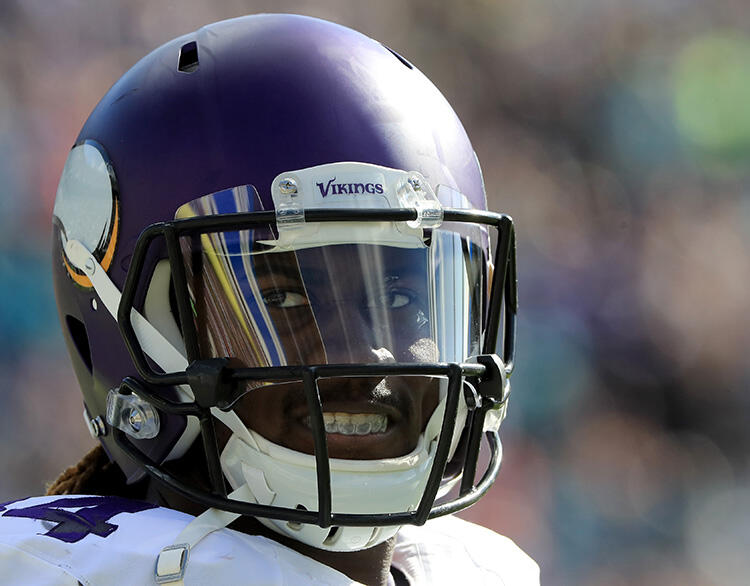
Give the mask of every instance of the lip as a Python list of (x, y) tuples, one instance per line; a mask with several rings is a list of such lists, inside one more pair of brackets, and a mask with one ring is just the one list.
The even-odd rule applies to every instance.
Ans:
[[(347, 401), (325, 402), (323, 404), (322, 412), (339, 412), (353, 414), (373, 414), (384, 415), (389, 419), (389, 424), (398, 424), (404, 417), (400, 410), (392, 406), (370, 400), (371, 401)], [(306, 405), (301, 405), (289, 410), (290, 418), (297, 421), (304, 422), (307, 417), (311, 415), (309, 410)]]
[[(437, 404), (437, 387), (431, 379), (427, 383), (414, 383), (412, 378), (398, 377), (362, 377), (344, 381), (324, 379), (317, 385), (323, 413), (374, 414), (387, 417), (387, 424), (384, 432), (354, 435), (327, 432), (324, 436), (330, 458), (352, 460), (369, 460), (401, 457), (411, 452), (416, 445), (426, 422), (425, 411), (431, 413), (435, 406), (430, 405), (425, 410), (425, 393), (433, 393)], [(310, 455), (314, 454), (315, 436), (305, 420), (311, 415), (304, 387), (301, 382), (293, 381), (250, 393), (238, 405), (240, 416), (248, 427), (272, 442), (294, 451)]]
[[(323, 414), (324, 416), (324, 424), (326, 428), (326, 433), (330, 434), (335, 433), (342, 433), (342, 435), (376, 435), (387, 431), (388, 418), (384, 415), (359, 413), (353, 414), (341, 412), (327, 412)], [(342, 425), (346, 427), (347, 432), (340, 432), (332, 430), (335, 426), (337, 430)], [(304, 421), (305, 425), (311, 428), (312, 424), (308, 416)]]
[[(408, 435), (402, 423), (406, 420), (404, 414), (395, 407), (372, 401), (338, 401), (324, 404), (323, 412), (340, 412), (354, 414), (361, 413), (385, 415), (388, 419), (387, 431), (365, 435), (348, 435), (332, 433), (325, 434), (329, 456), (333, 458), (352, 459), (377, 459), (402, 456), (410, 450), (406, 444)], [(309, 414), (307, 407), (300, 405), (289, 411), (292, 423), (286, 441), (287, 447), (310, 454), (314, 454), (314, 442), (312, 430), (304, 423)]]

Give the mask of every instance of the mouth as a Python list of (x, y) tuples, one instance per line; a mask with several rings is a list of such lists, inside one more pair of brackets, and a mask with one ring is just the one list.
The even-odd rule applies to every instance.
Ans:
[[(327, 446), (331, 457), (349, 459), (372, 459), (401, 456), (409, 452), (410, 444), (409, 417), (395, 406), (372, 401), (333, 401), (325, 404), (322, 413)], [(290, 421), (295, 422), (285, 439), (287, 447), (310, 454), (314, 453), (311, 415), (307, 408), (301, 406), (291, 414)]]
[[(411, 452), (417, 444), (426, 422), (425, 414), (434, 411), (434, 404), (424, 405), (424, 397), (434, 395), (437, 404), (437, 386), (432, 379), (422, 382), (418, 379), (403, 377), (360, 377), (344, 383), (331, 379), (322, 379), (319, 384), (319, 399), (323, 422), (321, 431), (324, 435), (328, 456), (335, 459), (365, 460), (401, 457)], [(247, 400), (241, 406), (244, 410), (241, 416), (250, 428), (269, 440), (291, 450), (310, 455), (315, 454), (316, 437), (312, 430), (312, 417), (319, 412), (315, 407), (311, 410), (302, 387), (297, 382), (277, 385), (269, 392), (250, 393)], [(262, 415), (271, 412), (272, 416)]]
[[(323, 415), (325, 430), (327, 434), (335, 434), (347, 436), (364, 436), (369, 435), (382, 434), (387, 431), (389, 419), (387, 415), (383, 414), (367, 413), (352, 413), (337, 411), (333, 412), (324, 412)], [(311, 420), (309, 415), (303, 419), (303, 423), (307, 428), (311, 429)]]

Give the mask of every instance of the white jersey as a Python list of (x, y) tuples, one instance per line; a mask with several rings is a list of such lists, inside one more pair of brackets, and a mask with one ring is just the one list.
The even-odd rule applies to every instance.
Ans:
[[(116, 497), (65, 495), (32, 498), (0, 505), (0, 582), (4, 585), (53, 585), (60, 586), (145, 585), (156, 584), (157, 557), (164, 548), (173, 545), (180, 532), (195, 518), (184, 513), (143, 502)], [(422, 528), (404, 527), (398, 536), (393, 565), (412, 585), (469, 584), (534, 585), (539, 581), (537, 565), (510, 541), (488, 530), (457, 519), (449, 518), (430, 522)], [(219, 586), (224, 584), (263, 585), (353, 585), (357, 583), (335, 570), (265, 537), (244, 534), (230, 529), (220, 529), (209, 534), (190, 550), (184, 569), (184, 584)]]
[(393, 557), (392, 566), (401, 571), (408, 580), (410, 585), (434, 585), (457, 586), (464, 584), (474, 586), (538, 586), (540, 582), (539, 566), (511, 540), (486, 528), (452, 516), (447, 516), (430, 521), (422, 527), (405, 526), (399, 531)]

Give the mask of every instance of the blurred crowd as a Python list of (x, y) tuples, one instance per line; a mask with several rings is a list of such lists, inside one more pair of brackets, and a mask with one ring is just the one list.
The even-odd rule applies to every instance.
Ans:
[(518, 229), (521, 308), (513, 399), (503, 431), (506, 460), (495, 488), (465, 516), (509, 535), (542, 565), (542, 584), (609, 585), (651, 584), (697, 586), (746, 584), (750, 573), (749, 394), (750, 309), (746, 290), (750, 277), (750, 8), (741, 0), (470, 0), (464, 1), (400, 0), (360, 3), (337, 0), (175, 2), (56, 0), (5, 0), (0, 3), (0, 447), (0, 501), (42, 492), (46, 483), (93, 444), (82, 422), (82, 407), (57, 322), (49, 269), (50, 216), (59, 174), (81, 124), (108, 87), (149, 50), (206, 22), (259, 11), (301, 12), (355, 27), (400, 52), (432, 79), (458, 111), (482, 161), (491, 209), (513, 215)]

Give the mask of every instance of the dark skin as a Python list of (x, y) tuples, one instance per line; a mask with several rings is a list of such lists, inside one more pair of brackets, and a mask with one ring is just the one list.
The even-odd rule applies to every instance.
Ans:
[[(313, 249), (297, 253), (278, 253), (259, 255), (254, 259), (254, 276), (290, 364), (411, 362), (434, 361), (437, 353), (430, 339), (425, 273), (418, 251), (362, 246), (334, 246), (323, 250)], [(365, 435), (327, 434), (328, 451), (331, 458), (378, 459), (402, 456), (411, 452), (438, 402), (437, 381), (419, 377), (367, 377), (318, 381), (324, 413), (375, 414), (387, 417), (387, 430)], [(313, 437), (306, 421), (310, 414), (300, 382), (287, 382), (250, 390), (233, 408), (246, 425), (270, 441), (296, 451), (313, 455)], [(265, 536), (337, 570), (363, 584), (380, 585), (388, 582), (395, 539), (362, 551), (338, 552), (317, 549), (270, 530), (251, 517), (240, 517), (231, 527), (240, 531)], [(204, 511), (199, 505), (152, 484), (151, 496), (177, 509), (197, 515)], [(181, 458), (178, 472), (206, 485), (205, 475), (184, 462), (195, 462), (202, 454), (196, 453), (194, 458)], [(239, 338), (231, 352), (245, 365), (253, 365)], [(220, 424), (216, 426), (220, 448), (229, 440), (230, 432)], [(359, 265), (370, 267), (369, 271), (356, 272)], [(329, 267), (337, 267), (336, 275), (329, 273)]]

